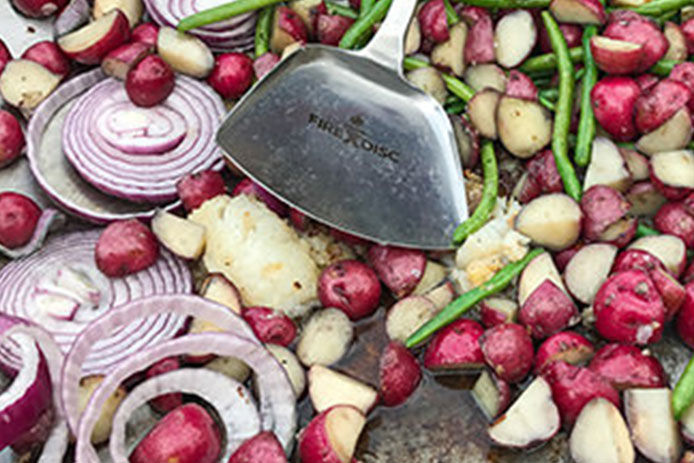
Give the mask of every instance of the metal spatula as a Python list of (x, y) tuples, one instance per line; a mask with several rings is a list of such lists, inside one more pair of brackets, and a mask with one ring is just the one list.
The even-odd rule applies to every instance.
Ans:
[(381, 243), (426, 249), (449, 249), (454, 227), (468, 216), (462, 172), (454, 134), (447, 115), (437, 102), (405, 80), (402, 71), (404, 37), (417, 0), (394, 0), (387, 16), (369, 45), (361, 51), (354, 52), (318, 45), (308, 45), (281, 62), (238, 102), (219, 129), (217, 140), (232, 162), (246, 174), (273, 193), (311, 217), (346, 232)]

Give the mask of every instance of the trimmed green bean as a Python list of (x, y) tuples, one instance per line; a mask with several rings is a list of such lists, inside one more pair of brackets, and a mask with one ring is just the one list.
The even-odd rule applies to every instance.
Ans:
[(353, 19), (357, 19), (359, 17), (359, 13), (347, 6), (342, 5), (327, 1), (324, 2), (327, 12), (332, 15), (337, 15)]
[(274, 10), (274, 6), (269, 6), (260, 10), (256, 24), (255, 37), (255, 56), (258, 57), (269, 51), (269, 46)]
[(556, 88), (550, 88), (548, 89), (544, 89), (539, 91), (538, 94), (539, 97), (543, 97), (551, 101), (555, 101), (558, 97), (558, 89)]
[(375, 2), (375, 0), (361, 0), (359, 14), (360, 17), (364, 16), (372, 9)]
[(543, 95), (538, 95), (538, 101), (542, 106), (551, 111), (555, 112), (556, 110), (556, 106), (555, 102)]
[(449, 27), (454, 25), (460, 22), (460, 18), (455, 10), (451, 4), (449, 0), (444, 0), (445, 11), (447, 20), (447, 23)]
[(450, 105), (446, 107), (446, 112), (449, 114), (460, 114), (464, 111), (465, 111), (466, 106), (467, 106), (465, 102), (461, 100), (460, 99), (457, 103)]
[(574, 87), (574, 70), (564, 36), (550, 12), (545, 11), (541, 14), (553, 50), (557, 58), (557, 65), (559, 76), (559, 93), (557, 102), (553, 127), (552, 148), (558, 171), (562, 179), (566, 193), (578, 202), (582, 193), (580, 183), (568, 155), (569, 146), (568, 137), (571, 122)]
[[(557, 67), (557, 58), (555, 53), (549, 53), (537, 56), (526, 60), (519, 68), (519, 70), (525, 73), (531, 73), (547, 71), (554, 71)], [(570, 59), (574, 63), (581, 63), (583, 60), (583, 51), (582, 47), (576, 47), (568, 50)]]
[(548, 7), (552, 0), (455, 0), (463, 4), (493, 9), (518, 9), (539, 8), (543, 9)]
[(675, 66), (681, 62), (676, 60), (659, 60), (653, 67), (649, 69), (648, 73), (649, 72), (658, 76), (663, 77), (667, 77)]
[(636, 238), (639, 238), (647, 236), (654, 236), (662, 234), (658, 231), (654, 229), (643, 224), (639, 223), (636, 230), (635, 235)]
[(261, 9), (267, 6), (273, 5), (281, 2), (283, 0), (238, 0), (202, 11), (182, 19), (177, 26), (178, 31), (184, 32), (210, 24), (217, 23), (238, 15)]
[(685, 6), (692, 5), (692, 0), (651, 0), (649, 2), (634, 8), (632, 10), (642, 15), (655, 16), (661, 16), (673, 10), (678, 10)]
[(672, 404), (675, 420), (679, 420), (684, 412), (685, 412), (694, 401), (694, 355), (689, 361), (683, 373), (677, 382), (673, 391), (672, 398)]
[[(440, 75), (446, 84), (449, 91), (462, 100), (466, 102), (470, 100), (475, 93), (474, 89), (459, 79), (446, 73), (441, 73)], [(417, 69), (431, 66), (430, 63), (411, 57), (406, 57), (403, 62), (404, 70), (411, 71)]]
[(465, 293), (449, 304), (432, 319), (421, 327), (406, 340), (406, 347), (411, 348), (417, 346), (426, 340), (437, 331), (451, 323), (484, 299), (505, 289), (512, 281), (533, 259), (545, 251), (539, 247), (527, 253), (525, 257), (518, 261), (509, 264), (500, 270), (487, 282)]
[(585, 72), (582, 80), (580, 106), (580, 115), (577, 133), (577, 142), (574, 154), (574, 159), (577, 165), (583, 167), (587, 166), (590, 161), (592, 146), (596, 133), (596, 123), (591, 102), (591, 92), (597, 80), (598, 74), (598, 70), (590, 49), (590, 41), (593, 36), (597, 35), (597, 26), (591, 25), (584, 30), (582, 41), (584, 52), (584, 66)]
[(359, 41), (362, 36), (370, 30), (375, 24), (383, 19), (388, 11), (393, 0), (379, 0), (367, 13), (359, 17), (345, 33), (339, 43), (339, 48), (349, 49), (353, 48)]
[(484, 141), (480, 152), (483, 172), (483, 186), (482, 199), (471, 216), (457, 227), (454, 233), (453, 240), (454, 244), (460, 244), (470, 235), (481, 228), (487, 221), (496, 204), (498, 193), (498, 188), (499, 176), (495, 152), (493, 142), (489, 141)]

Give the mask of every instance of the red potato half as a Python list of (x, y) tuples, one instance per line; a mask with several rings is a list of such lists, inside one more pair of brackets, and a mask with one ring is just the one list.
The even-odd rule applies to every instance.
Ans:
[(613, 265), (617, 252), (617, 247), (609, 244), (595, 243), (582, 247), (571, 259), (567, 265), (564, 272), (564, 279), (569, 292), (577, 299), (581, 302), (587, 305), (592, 304), (597, 293), (600, 287), (607, 278)]
[(510, 70), (508, 77), (507, 86), (505, 94), (511, 97), (525, 99), (533, 101), (537, 100), (538, 90), (530, 77), (523, 73), (517, 70)]
[(527, 10), (516, 10), (503, 16), (497, 23), (494, 33), (495, 53), (497, 63), (506, 68), (513, 68), (522, 63), (531, 52), (535, 45), (537, 40), (537, 29), (532, 15)]
[(41, 210), (34, 200), (22, 194), (11, 191), (0, 192), (0, 244), (11, 249), (26, 245), (31, 240), (41, 216)]
[(516, 219), (515, 226), (516, 230), (531, 238), (535, 243), (555, 251), (563, 250), (573, 245), (579, 237), (583, 215), (580, 207), (570, 196), (560, 193), (555, 193), (538, 197), (523, 207)]
[(228, 463), (254, 463), (258, 462), (269, 463), (287, 463), (287, 459), (284, 450), (274, 434), (269, 431), (265, 431), (245, 441), (231, 456)]
[(297, 329), (292, 319), (283, 313), (279, 312), (267, 307), (244, 307), (241, 311), (241, 315), (245, 321), (249, 324), (255, 334), (261, 342), (275, 344), (287, 347), (293, 342), (296, 335)]
[(457, 76), (462, 76), (465, 70), (464, 50), (468, 33), (468, 28), (465, 22), (460, 22), (449, 29), (449, 39), (435, 46), (430, 55), (430, 59), (432, 64), (437, 67), (450, 72)]
[(482, 324), (488, 328), (504, 323), (515, 321), (518, 310), (518, 306), (515, 301), (509, 299), (496, 297), (498, 298), (489, 298), (480, 302), (480, 316)]
[(449, 39), (449, 34), (448, 23), (445, 12), (445, 5), (443, 0), (430, 0), (425, 2), (418, 12), (417, 17), (420, 27), (422, 35), (425, 39), (437, 43), (444, 42)]
[(596, 319), (595, 326), (598, 332), (603, 338), (613, 341), (643, 345), (658, 341), (662, 335), (666, 311), (660, 295), (649, 276), (640, 270), (628, 270), (613, 274), (602, 286), (596, 295), (593, 307)]
[(597, 0), (552, 0), (549, 7), (556, 20), (563, 23), (578, 24), (604, 24), (606, 17), (604, 6)]
[(496, 111), (502, 94), (491, 88), (486, 88), (474, 94), (467, 106), (467, 114), (472, 125), (480, 135), (486, 138), (493, 139), (497, 139), (497, 124)]
[(640, 182), (633, 185), (627, 192), (625, 196), (631, 205), (630, 213), (635, 216), (640, 217), (651, 217), (655, 215), (662, 205), (666, 203), (667, 199), (659, 192), (651, 182)]
[(515, 383), (524, 379), (532, 368), (534, 351), (531, 338), (523, 326), (513, 323), (507, 323), (487, 329), (480, 339), (480, 346), (486, 362), (500, 378), (511, 383)]
[(686, 207), (683, 203), (679, 203), (669, 202), (661, 207), (655, 216), (653, 221), (655, 228), (662, 233), (676, 236), (682, 239), (688, 248), (694, 248), (694, 216), (690, 214)]
[(421, 380), (422, 375), (418, 361), (406, 347), (400, 343), (391, 341), (384, 349), (381, 355), (379, 363), (379, 393), (382, 403), (387, 406), (395, 406), (404, 403), (416, 390)]
[(151, 222), (152, 232), (156, 235), (159, 242), (176, 255), (185, 259), (196, 259), (200, 257), (205, 247), (206, 242), (205, 227), (190, 220), (175, 215), (169, 212), (162, 210), (158, 210)]
[(315, 364), (324, 365), (330, 365), (341, 359), (347, 351), (353, 338), (353, 326), (349, 319), (340, 309), (328, 308), (316, 312), (303, 327), (296, 349), (296, 353), (303, 365), (310, 366)]
[(529, 448), (547, 441), (553, 437), (559, 430), (561, 425), (559, 412), (552, 398), (551, 390), (547, 382), (541, 377), (536, 377), (504, 414), (492, 423), (488, 430), (489, 437), (497, 444), (507, 447), (524, 448)]
[(430, 290), (423, 295), (433, 303), (437, 310), (441, 310), (453, 301), (457, 294), (453, 283), (449, 281), (445, 281), (441, 285)]
[[(619, 151), (626, 165), (628, 171), (631, 175), (631, 179), (635, 182), (647, 180), (650, 178), (649, 169), (649, 161), (645, 156), (634, 150), (623, 148), (619, 148)], [(607, 185), (611, 186), (615, 189), (615, 185)], [(622, 189), (618, 188), (616, 189), (623, 191)]]
[(474, 168), (477, 164), (479, 160), (480, 141), (478, 132), (470, 122), (464, 117), (456, 115), (451, 115), (450, 118), (456, 139), (458, 150), (463, 168)]
[(27, 60), (13, 60), (7, 63), (0, 77), (0, 94), (6, 103), (19, 109), (25, 116), (30, 114), (44, 99), (48, 97), (59, 84), (61, 80), (60, 76), (49, 71), (43, 66), (33, 61)]
[(488, 371), (484, 370), (480, 375), (472, 388), (471, 393), (475, 400), (489, 420), (493, 420), (495, 418), (507, 408), (511, 400), (511, 389), (509, 384)]
[(226, 187), (225, 182), (222, 176), (219, 172), (209, 170), (193, 174), (186, 175), (178, 181), (176, 185), (177, 193), (183, 204), (184, 208), (187, 212), (191, 212), (199, 207), (207, 200), (226, 193)]
[[(690, 62), (684, 62), (678, 64), (674, 66), (668, 77), (672, 80), (678, 81), (684, 84), (689, 88), (690, 92), (694, 94), (694, 63)], [(688, 106), (690, 110), (694, 109), (694, 103), (693, 99), (689, 99)]]
[(546, 280), (552, 281), (557, 287), (561, 288), (565, 291), (562, 278), (550, 254), (548, 253), (543, 253), (531, 261), (522, 272), (518, 284), (518, 303), (522, 306), (531, 294)]
[(676, 329), (679, 336), (685, 344), (694, 349), (694, 281), (690, 281), (685, 287), (686, 292), (684, 301), (676, 321)]
[(569, 445), (571, 456), (576, 463), (596, 463), (596, 450), (599, 449), (599, 461), (605, 463), (633, 463), (635, 459), (635, 452), (632, 444), (627, 426), (617, 407), (611, 402), (602, 398), (596, 398), (587, 403), (579, 414), (569, 439)]
[(285, 6), (279, 6), (275, 11), (270, 41), (270, 47), (271, 51), (277, 54), (282, 54), (284, 50), (293, 44), (297, 43), (302, 44), (307, 42), (308, 38), (308, 30), (300, 15), (289, 8)]
[(679, 110), (668, 120), (656, 129), (651, 132), (646, 134), (639, 138), (635, 145), (638, 150), (646, 154), (651, 155), (658, 153), (682, 149), (686, 147), (692, 138), (692, 123), (689, 109), (684, 107)]
[(421, 251), (412, 249), (407, 249), (390, 246), (374, 245), (369, 249), (367, 258), (369, 263), (375, 271), (379, 279), (399, 298), (403, 297), (411, 293), (417, 286), (424, 274), (427, 261), (425, 254)]
[(163, 103), (173, 91), (175, 84), (175, 76), (173, 71), (169, 65), (160, 57), (156, 55), (148, 55), (131, 68), (126, 75), (125, 85), (126, 91), (131, 102), (137, 106), (149, 108)]
[(124, 80), (131, 68), (132, 68), (152, 52), (153, 47), (144, 43), (135, 41), (123, 45), (109, 52), (104, 58), (101, 63), (102, 70), (109, 76)]
[(684, 303), (686, 296), (686, 291), (683, 285), (673, 277), (665, 269), (656, 269), (649, 274), (660, 294), (666, 309), (666, 321), (672, 320), (679, 311)]
[(563, 361), (572, 365), (577, 365), (585, 363), (593, 356), (594, 352), (593, 344), (584, 337), (572, 331), (565, 331), (553, 335), (548, 338), (538, 347), (535, 359), (535, 374), (542, 374), (547, 367), (553, 363), (559, 361)]
[(658, 236), (649, 236), (641, 238), (637, 240), (629, 246), (629, 249), (639, 249), (649, 253), (659, 260), (672, 275), (677, 278), (683, 272), (686, 265), (686, 247), (683, 241), (679, 238), (672, 235), (660, 235)]
[[(581, 199), (580, 205), (583, 213), (583, 235), (587, 241), (601, 241), (605, 240), (605, 235), (609, 230), (613, 226), (626, 217), (630, 209), (630, 205), (618, 191), (612, 188), (602, 185), (594, 185), (585, 192)], [(625, 239), (627, 243), (633, 238), (633, 234)], [(623, 243), (616, 243), (618, 246)]]
[(71, 65), (69, 60), (62, 52), (55, 42), (51, 41), (43, 41), (35, 44), (25, 50), (20, 59), (25, 59), (37, 62), (53, 73), (59, 75), (63, 78), (67, 77), (71, 70)]
[(212, 273), (207, 276), (201, 285), (198, 294), (205, 298), (218, 303), (226, 307), (235, 313), (240, 314), (242, 305), (241, 297), (240, 293), (234, 284), (230, 281), (221, 273)]
[(26, 143), (25, 137), (21, 126), (17, 118), (11, 113), (4, 110), (0, 110), (0, 168), (1, 168), (11, 163), (21, 155)]
[(316, 37), (320, 43), (327, 45), (337, 46), (347, 30), (351, 27), (354, 22), (353, 18), (349, 18), (339, 15), (320, 14), (316, 22)]
[(679, 430), (673, 414), (671, 397), (672, 393), (669, 388), (658, 388), (654, 389), (628, 389), (624, 394), (624, 402), (625, 414), (634, 444), (641, 454), (654, 463), (676, 463), (682, 452), (682, 447)]
[(687, 57), (688, 53), (687, 48), (686, 39), (679, 26), (679, 25), (671, 21), (667, 21), (664, 26), (663, 33), (669, 45), (666, 53), (662, 58), (666, 60), (684, 61)]
[(408, 72), (406, 75), (407, 80), (415, 86), (428, 94), (438, 102), (443, 104), (448, 95), (448, 91), (445, 83), (441, 77), (439, 71), (432, 67), (424, 67)]
[(612, 75), (625, 74), (630, 74), (636, 71), (640, 66), (645, 54), (643, 45), (635, 43), (612, 39), (606, 37), (594, 36), (590, 42), (590, 48), (596, 64), (600, 70)]
[(150, 46), (151, 47), (156, 47), (157, 40), (159, 29), (159, 27), (153, 23), (149, 22), (141, 24), (134, 28), (131, 33), (131, 40), (134, 42), (140, 42)]
[(435, 334), (433, 338), (428, 345), (424, 356), (423, 363), (426, 368), (433, 370), (468, 369), (481, 368), (484, 364), (484, 358), (479, 341), (485, 330), (477, 321), (466, 319), (460, 319), (455, 321)]
[(685, 21), (683, 17), (684, 22), (680, 26), (683, 33), (685, 37), (688, 51), (689, 54), (694, 53), (694, 18), (690, 18)]
[(552, 129), (552, 117), (548, 110), (536, 102), (507, 96), (502, 96), (497, 107), (496, 118), (499, 137), (506, 149), (517, 157), (524, 159), (533, 156), (550, 142)]
[(130, 28), (127, 17), (119, 10), (114, 10), (83, 27), (58, 39), (57, 43), (61, 50), (70, 58), (82, 64), (93, 65), (100, 63), (101, 59), (114, 49), (127, 42), (130, 36)]
[(686, 85), (681, 82), (670, 79), (663, 79), (647, 93), (639, 97), (635, 105), (635, 120), (636, 128), (642, 133), (647, 133), (652, 131), (664, 124), (670, 118), (680, 109), (686, 106), (691, 96), (691, 93)]
[(642, 44), (644, 48), (644, 57), (638, 70), (638, 72), (646, 71), (665, 55), (669, 45), (665, 37), (657, 25), (653, 21), (630, 10), (616, 10), (609, 15), (607, 27), (603, 30), (603, 35), (609, 38)]
[(352, 320), (363, 318), (373, 313), (378, 307), (381, 294), (381, 285), (375, 272), (368, 265), (356, 260), (343, 260), (335, 263), (324, 269), (319, 278), (318, 285), (318, 296), (324, 307), (334, 307), (343, 311)]
[(545, 280), (530, 294), (521, 307), (518, 316), (518, 321), (528, 328), (533, 338), (542, 339), (558, 332), (578, 322), (580, 318), (577, 308), (571, 299), (563, 290), (549, 280)]
[(421, 296), (409, 296), (395, 303), (388, 311), (386, 315), (386, 332), (391, 340), (395, 340), (405, 342), (408, 337), (437, 314), (439, 310), (428, 298)]
[(479, 64), (468, 67), (465, 72), (464, 77), (464, 81), (476, 91), (480, 91), (486, 88), (490, 88), (504, 94), (507, 83), (507, 77), (505, 72), (500, 67), (495, 64), (487, 63), (489, 64)]
[(631, 345), (612, 343), (604, 346), (596, 352), (588, 368), (607, 380), (612, 386), (619, 390), (634, 388), (655, 388), (667, 386), (667, 379), (663, 367), (655, 357), (642, 351), (636, 347)]
[(357, 409), (351, 406), (338, 405), (325, 411), (314, 417), (308, 425), (300, 433), (298, 437), (298, 449), (301, 460), (305, 462), (318, 463), (350, 463), (360, 435), (366, 421), (365, 416)]
[(212, 71), (215, 64), (215, 60), (213, 54), (205, 43), (199, 39), (191, 35), (186, 34), (169, 27), (162, 27), (159, 31), (157, 38), (157, 53), (177, 72), (189, 75), (201, 79), (207, 77)]
[(152, 231), (136, 219), (112, 222), (109, 226), (104, 229), (100, 235), (95, 248), (95, 256), (96, 264), (100, 271), (109, 277), (121, 277), (141, 271), (153, 265), (159, 255), (159, 245), (156, 237)]
[(642, 74), (635, 77), (635, 82), (636, 80), (643, 93), (647, 92), (655, 86), (660, 80), (658, 77), (652, 74)]
[(16, 9), (20, 11), (24, 15), (35, 18), (41, 18), (50, 16), (61, 9), (67, 4), (68, 0), (12, 0), (12, 3)]
[(492, 19), (488, 11), (484, 8), (472, 6), (465, 6), (460, 10), (460, 15), (467, 24), (469, 28), (464, 51), (464, 59), (467, 64), (489, 63), (495, 61), (494, 38), (494, 31)]
[(144, 6), (142, 0), (95, 0), (93, 5), (92, 14), (95, 19), (97, 19), (114, 10), (118, 9), (124, 13), (128, 19), (131, 28), (135, 27), (140, 22), (144, 10)]
[[(445, 280), (449, 270), (443, 265), (432, 260), (427, 260), (425, 266), (423, 275), (415, 287), (412, 291), (412, 295), (424, 295), (428, 297), (433, 301), (436, 300), (435, 304), (438, 306), (440, 303), (446, 305), (451, 301), (446, 302), (449, 297), (451, 298), (455, 296), (455, 288), (450, 285)], [(445, 290), (442, 286), (446, 286)]]
[(378, 400), (378, 394), (375, 389), (351, 377), (320, 365), (313, 365), (308, 372), (308, 393), (313, 407), (318, 413), (338, 405), (350, 405), (360, 410), (363, 414), (367, 414), (375, 405)]
[(617, 141), (628, 141), (634, 138), (637, 134), (633, 116), (635, 104), (641, 93), (639, 85), (632, 78), (619, 76), (609, 76), (603, 78), (596, 83), (591, 92), (591, 103), (597, 122)]
[(694, 152), (687, 150), (661, 152), (654, 154), (651, 158), (651, 177), (656, 187), (669, 199), (680, 199), (687, 195), (694, 187)]

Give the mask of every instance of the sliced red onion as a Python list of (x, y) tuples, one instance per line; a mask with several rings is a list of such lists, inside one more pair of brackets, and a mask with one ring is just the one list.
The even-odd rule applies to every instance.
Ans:
[(91, 9), (88, 0), (71, 0), (69, 4), (60, 12), (54, 23), (54, 28), (55, 34), (59, 37), (72, 31), (85, 24), (89, 21)]
[[(214, 140), (215, 132), (225, 112), (223, 101), (210, 87), (194, 79), (179, 75), (173, 92), (161, 106), (163, 110), (158, 113), (137, 108), (129, 99), (122, 82), (115, 79), (104, 80), (80, 97), (70, 111), (63, 126), (63, 148), (67, 159), (83, 178), (102, 191), (121, 198), (138, 201), (160, 202), (177, 198), (176, 183), (184, 175), (212, 168), (220, 163), (221, 153)], [(105, 114), (136, 117), (137, 115), (149, 118), (150, 122), (169, 119), (172, 131), (165, 135), (154, 133), (153, 147), (148, 155), (142, 154), (145, 142), (134, 143), (131, 136), (123, 136), (116, 147), (104, 135), (112, 138), (116, 133), (104, 131), (106, 123), (99, 123), (100, 117)], [(174, 120), (183, 119), (185, 135), (179, 143), (176, 139), (181, 123)], [(170, 151), (158, 152), (167, 144), (176, 144)], [(123, 149), (130, 145), (136, 145), (134, 152)]]
[[(93, 320), (109, 312), (113, 308), (138, 298), (158, 294), (190, 293), (192, 289), (192, 278), (185, 262), (163, 249), (155, 265), (138, 273), (121, 278), (111, 279), (104, 276), (96, 267), (93, 255), (100, 229), (50, 238), (42, 249), (27, 258), (11, 262), (0, 270), (0, 312), (32, 321), (51, 333), (63, 352), (68, 352), (78, 334)], [(143, 319), (136, 319), (95, 343), (88, 358), (84, 359), (84, 374), (104, 374), (134, 352), (177, 335), (185, 327), (186, 317), (173, 314), (163, 314)], [(42, 299), (41, 294), (51, 293), (57, 302), (64, 298), (77, 302), (80, 306), (72, 320), (62, 320), (53, 312), (60, 308), (50, 304), (51, 299)], [(0, 351), (0, 358), (7, 357), (6, 351)]]
[[(150, 400), (163, 394), (179, 392), (198, 396), (208, 402), (217, 412), (224, 426), (226, 437), (226, 446), (221, 461), (227, 462), (232, 454), (242, 443), (260, 432), (260, 418), (254, 401), (248, 390), (238, 382), (223, 374), (206, 369), (194, 369), (186, 368), (169, 372), (152, 378), (142, 383), (130, 392), (120, 405), (114, 417), (109, 442), (109, 446), (113, 462), (129, 462), (125, 444), (126, 424), (130, 416), (136, 409)], [(86, 408), (84, 416), (95, 411)]]
[(41, 216), (38, 221), (33, 235), (30, 241), (22, 247), (11, 249), (0, 245), (0, 253), (11, 259), (15, 259), (29, 255), (39, 249), (43, 242), (49, 232), (58, 228), (64, 224), (64, 216), (54, 209), (48, 208), (43, 211)]
[[(215, 303), (200, 297), (187, 295), (164, 295), (139, 299), (110, 312), (93, 322), (79, 335), (67, 357), (62, 374), (63, 406), (72, 429), (77, 429), (79, 436), (90, 436), (96, 417), (85, 414), (81, 420), (78, 406), (79, 382), (82, 375), (81, 363), (89, 354), (92, 344), (127, 323), (139, 317), (148, 317), (169, 312), (181, 316), (191, 316), (208, 321), (221, 328), (224, 333), (191, 334), (144, 349), (124, 360), (109, 374), (95, 391), (89, 402), (89, 406), (100, 410), (107, 396), (134, 372), (141, 371), (156, 362), (167, 357), (195, 352), (207, 352), (212, 354), (239, 358), (255, 371), (259, 389), (261, 422), (263, 430), (273, 430), (288, 451), (291, 446), (296, 425), (296, 414), (294, 393), (284, 370), (274, 357), (255, 338), (249, 326), (237, 315)], [(78, 462), (98, 461), (88, 437), (83, 443), (78, 436)]]
[(47, 363), (32, 337), (21, 333), (5, 333), (5, 337), (13, 342), (13, 346), (21, 352), (22, 365), (7, 389), (0, 394), (0, 451), (6, 447), (33, 427), (42, 415), (51, 405), (52, 390), (50, 376)]

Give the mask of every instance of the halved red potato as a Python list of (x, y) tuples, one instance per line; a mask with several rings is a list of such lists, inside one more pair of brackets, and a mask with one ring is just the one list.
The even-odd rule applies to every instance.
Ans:
[(646, 458), (655, 463), (676, 463), (681, 454), (682, 448), (679, 430), (673, 414), (670, 388), (658, 388), (656, 389), (630, 389), (625, 391), (624, 398), (625, 415), (631, 432), (632, 439), (636, 447)]
[(594, 36), (590, 42), (591, 52), (599, 69), (609, 74), (630, 74), (636, 71), (639, 67), (644, 56), (643, 45), (635, 43), (598, 36)]
[(681, 30), (679, 25), (671, 21), (667, 21), (664, 26), (663, 33), (669, 45), (666, 53), (662, 58), (666, 60), (684, 61), (687, 57), (688, 54), (686, 40), (684, 35)]
[[(570, 436), (569, 445), (572, 458), (578, 463), (596, 463), (596, 453), (599, 453), (599, 461), (605, 463), (633, 463), (635, 459), (635, 452), (630, 437), (628, 428), (617, 407), (611, 402), (603, 398), (598, 397), (587, 403), (580, 412)], [(600, 451), (596, 452), (599, 447)]]
[(124, 13), (119, 10), (113, 10), (98, 19), (75, 31), (61, 37), (57, 41), (58, 45), (67, 56), (80, 63), (90, 65), (98, 64), (104, 56), (127, 41), (130, 35), (130, 28), (128, 19)]
[(470, 121), (477, 131), (484, 137), (491, 139), (496, 139), (498, 134), (497, 121), (497, 108), (502, 95), (494, 89), (486, 88), (476, 93), (468, 103), (467, 111)]
[(500, 65), (506, 68), (514, 68), (524, 61), (531, 52), (534, 47), (537, 40), (537, 29), (532, 15), (526, 10), (516, 10), (503, 16), (497, 23), (495, 30), (494, 37), (496, 60)]
[(462, 76), (465, 70), (464, 50), (468, 33), (468, 27), (464, 22), (460, 22), (449, 29), (449, 39), (435, 46), (430, 55), (431, 63), (435, 66), (444, 70), (448, 70), (457, 76)]
[(578, 24), (604, 24), (606, 17), (604, 6), (597, 0), (552, 0), (549, 7), (551, 12), (558, 21), (563, 23)]
[(499, 138), (508, 151), (520, 158), (528, 158), (533, 156), (550, 142), (552, 133), (552, 117), (548, 110), (536, 102), (507, 96), (502, 96), (497, 107), (496, 119)]
[(507, 82), (507, 77), (505, 73), (498, 65), (490, 63), (485, 64), (479, 64), (468, 67), (465, 72), (464, 77), (465, 82), (477, 91), (483, 90), (485, 88), (491, 88), (501, 93), (505, 93)]
[(541, 196), (526, 204), (516, 218), (515, 228), (520, 232), (531, 238), (537, 244), (556, 251), (566, 249), (575, 243), (580, 234), (583, 215), (579, 206), (570, 196), (560, 193), (556, 193)]
[(600, 287), (609, 274), (615, 259), (617, 252), (617, 247), (609, 244), (599, 243), (595, 243), (582, 247), (571, 259), (565, 268), (564, 277), (567, 287), (571, 294), (586, 305), (591, 305)]
[(622, 192), (626, 191), (632, 183), (632, 176), (627, 166), (627, 164), (619, 149), (609, 138), (603, 137), (596, 137), (593, 142), (591, 155), (591, 159), (584, 178), (583, 189), (587, 190), (596, 185), (605, 185)]
[(301, 460), (306, 462), (325, 463), (351, 463), (359, 437), (366, 422), (365, 416), (356, 408), (348, 405), (337, 405), (317, 415), (300, 433), (298, 437), (298, 447)]
[(641, 152), (650, 155), (664, 151), (678, 150), (686, 147), (692, 138), (692, 123), (689, 108), (683, 107), (667, 121), (655, 130), (640, 137), (636, 143), (636, 148)]

